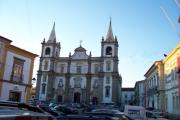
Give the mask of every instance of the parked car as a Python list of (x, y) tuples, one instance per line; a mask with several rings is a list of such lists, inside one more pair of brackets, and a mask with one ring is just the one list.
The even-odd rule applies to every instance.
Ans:
[(4, 101), (0, 101), (0, 120), (54, 120), (56, 119), (52, 116), (48, 114), (44, 114), (46, 113), (40, 109), (36, 107), (27, 105), (27, 104), (15, 102)]
[(133, 120), (133, 119), (129, 117), (129, 116), (124, 113), (119, 111), (120, 110), (114, 109), (101, 108), (99, 109), (95, 109), (90, 112), (85, 113), (88, 114), (99, 116), (108, 116), (110, 118), (114, 120)]
[(53, 110), (48, 106), (40, 105), (39, 108), (41, 108), (43, 110), (56, 117), (60, 115), (60, 113), (58, 113), (58, 112)]
[(70, 115), (57, 117), (57, 120), (115, 120), (111, 118), (112, 117), (106, 116), (102, 116), (104, 115), (99, 116), (93, 115), (82, 114), (80, 115)]
[(77, 109), (76, 108), (68, 107), (70, 106), (61, 105), (57, 105), (59, 106), (55, 106), (53, 109), (53, 110), (65, 113), (66, 114), (78, 114), (79, 113)]
[(146, 108), (147, 111), (152, 112), (155, 114), (157, 115), (155, 116), (158, 116), (162, 118), (165, 117), (164, 111), (163, 113), (161, 110), (156, 109), (152, 107), (148, 107), (150, 108)]
[(152, 111), (146, 111), (146, 115), (148, 120), (169, 120), (163, 117), (159, 114), (156, 113)]

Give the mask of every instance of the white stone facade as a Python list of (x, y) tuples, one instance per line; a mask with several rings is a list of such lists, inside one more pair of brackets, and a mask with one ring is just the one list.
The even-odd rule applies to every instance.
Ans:
[[(83, 102), (96, 104), (102, 102), (113, 102), (119, 105), (121, 96), (121, 77), (118, 71), (118, 42), (116, 37), (112, 36), (107, 39), (102, 38), (101, 45), (102, 43), (101, 53), (101, 57), (92, 57), (91, 52), (88, 56), (85, 49), (81, 45), (75, 49), (73, 55), (69, 54), (69, 57), (61, 57), (56, 53), (60, 53), (60, 43), (56, 42), (56, 39), (52, 40), (48, 40), (46, 43), (45, 39), (42, 44), (42, 50), (39, 69), (38, 74), (37, 91), (36, 97), (41, 100), (54, 100), (58, 102), (74, 102), (81, 103)], [(112, 33), (111, 23), (110, 23), (108, 32), (108, 36), (113, 35)], [(46, 82), (47, 83), (43, 83), (45, 77), (41, 76), (48, 76)], [(49, 38), (57, 38), (52, 36)], [(53, 29), (52, 32), (56, 32)], [(50, 33), (53, 34), (55, 35), (55, 33)]]

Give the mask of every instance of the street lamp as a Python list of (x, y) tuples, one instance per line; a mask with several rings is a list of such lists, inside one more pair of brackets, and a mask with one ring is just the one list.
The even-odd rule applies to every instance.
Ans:
[(34, 78), (33, 77), (32, 82), (33, 88), (36, 82), (36, 78)]

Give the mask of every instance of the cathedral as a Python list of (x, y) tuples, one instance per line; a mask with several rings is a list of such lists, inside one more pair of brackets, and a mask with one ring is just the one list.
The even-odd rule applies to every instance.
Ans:
[(40, 58), (39, 68), (37, 76), (36, 97), (40, 100), (48, 101), (49, 100), (53, 100), (57, 102), (64, 103), (90, 103), (94, 104), (103, 103), (111, 103), (120, 104), (121, 100), (121, 94), (122, 80), (121, 76), (118, 71), (118, 41), (116, 35), (114, 38), (112, 30), (111, 22), (110, 20), (109, 27), (107, 33), (106, 38), (102, 37), (101, 44), (101, 55), (98, 57), (93, 57), (92, 53), (87, 54), (85, 48), (81, 45), (75, 49), (73, 54), (69, 53), (68, 57), (64, 57), (60, 56), (61, 48), (61, 43), (56, 41), (55, 27), (55, 23), (49, 37), (48, 41), (43, 40), (42, 45), (42, 50)]

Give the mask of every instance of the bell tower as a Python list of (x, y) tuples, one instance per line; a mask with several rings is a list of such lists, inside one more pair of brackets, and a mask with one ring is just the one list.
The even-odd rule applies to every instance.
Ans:
[(56, 66), (58, 59), (60, 55), (60, 51), (61, 47), (60, 46), (60, 42), (56, 42), (55, 26), (55, 22), (54, 24), (50, 34), (48, 41), (46, 42), (44, 38), (43, 42), (40, 44), (42, 44), (42, 48), (40, 60), (39, 69), (37, 77), (37, 88), (36, 88), (38, 92), (36, 93), (39, 98), (37, 99), (43, 100), (47, 100), (51, 98), (53, 98), (53, 93), (54, 93), (53, 89), (53, 85), (55, 80), (54, 73), (55, 75)]
[(101, 57), (118, 57), (118, 43), (116, 35), (115, 38), (112, 31), (111, 19), (110, 21), (108, 31), (106, 37), (104, 41), (104, 37), (102, 37), (101, 48)]

